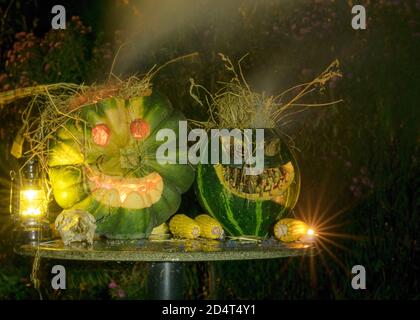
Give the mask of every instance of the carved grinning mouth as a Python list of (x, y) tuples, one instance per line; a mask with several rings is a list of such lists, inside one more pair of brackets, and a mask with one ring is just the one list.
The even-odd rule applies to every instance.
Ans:
[(144, 177), (140, 178), (127, 178), (115, 176), (110, 176), (102, 173), (89, 167), (86, 170), (86, 175), (88, 179), (89, 186), (95, 199), (100, 202), (113, 207), (121, 207), (133, 209), (140, 209), (147, 208), (159, 201), (162, 195), (163, 187), (163, 181), (161, 176), (155, 172), (151, 173)]
[(284, 200), (284, 194), (294, 179), (294, 169), (292, 163), (290, 162), (282, 166), (273, 168), (265, 168), (262, 174), (256, 175), (245, 175), (243, 168), (238, 167), (224, 166), (219, 164), (215, 166), (217, 175), (222, 184), (231, 192), (238, 196), (251, 200), (271, 200), (281, 204)]
[[(160, 200), (163, 190), (163, 181), (161, 176), (155, 172), (151, 173), (142, 178), (126, 177), (120, 175), (126, 169), (133, 169), (138, 167), (140, 163), (140, 158), (138, 150), (135, 146), (129, 144), (119, 149), (120, 154), (118, 164), (112, 162), (113, 157), (107, 157), (103, 154), (97, 158), (96, 165), (98, 169), (90, 167), (86, 168), (86, 174), (89, 186), (95, 199), (100, 202), (112, 207), (120, 207), (132, 209), (139, 209), (148, 208)], [(92, 135), (93, 141), (97, 146), (105, 148), (108, 146), (111, 140), (111, 130), (106, 123), (98, 123), (92, 129)], [(143, 119), (137, 118), (130, 122), (130, 133), (134, 140), (139, 141), (144, 140), (150, 133), (150, 124)], [(111, 171), (116, 175), (107, 175)]]

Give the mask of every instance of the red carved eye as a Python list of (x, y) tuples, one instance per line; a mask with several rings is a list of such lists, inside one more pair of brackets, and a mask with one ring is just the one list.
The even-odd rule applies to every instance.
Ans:
[(130, 127), (130, 131), (133, 138), (138, 139), (143, 139), (147, 137), (150, 133), (150, 125), (145, 121), (141, 119), (136, 119), (131, 122)]
[(106, 124), (97, 124), (92, 130), (92, 135), (94, 143), (100, 146), (105, 146), (109, 144), (110, 136), (110, 130)]

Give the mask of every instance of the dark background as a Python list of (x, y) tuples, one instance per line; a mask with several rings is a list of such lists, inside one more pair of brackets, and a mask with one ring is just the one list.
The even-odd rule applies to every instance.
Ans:
[[(298, 148), (303, 184), (295, 215), (305, 217), (316, 216), (328, 221), (330, 236), (323, 253), (312, 262), (307, 259), (214, 263), (214, 270), (204, 263), (188, 265), (187, 299), (201, 299), (211, 297), (241, 299), (416, 299), (420, 298), (419, 195), (418, 144), (419, 102), (420, 1), (379, 0), (375, 1), (310, 0), (224, 1), (119, 1), (115, 0), (61, 1), (67, 12), (67, 30), (58, 32), (50, 29), (52, 1), (0, 0), (0, 91), (38, 84), (60, 82), (90, 83), (103, 81), (108, 75), (117, 50), (124, 41), (131, 41), (118, 57), (113, 72), (121, 76), (147, 72), (152, 66), (194, 51), (200, 52), (198, 58), (181, 61), (162, 70), (154, 82), (188, 118), (205, 119), (207, 114), (188, 95), (189, 78), (193, 78), (211, 91), (218, 88), (217, 81), (229, 79), (217, 54), (221, 52), (236, 60), (249, 53), (243, 64), (244, 73), (253, 90), (278, 93), (296, 84), (311, 80), (335, 59), (339, 59), (343, 78), (330, 84), (318, 101), (344, 99), (340, 104), (303, 113), (281, 128), (293, 137)], [(9, 170), (18, 164), (7, 152), (20, 125), (20, 114), (25, 106), (25, 101), (4, 106), (0, 112), (0, 134), (3, 209), (0, 214), (0, 299), (36, 299), (40, 297), (29, 279), (33, 261), (13, 255), (11, 236), (13, 224), (8, 214)], [(44, 297), (55, 299), (139, 299), (144, 297), (144, 264), (67, 264), (69, 283), (67, 291), (55, 292), (49, 289), (49, 262), (43, 261), (41, 272), (41, 290)], [(368, 20), (367, 31), (351, 29), (351, 8), (354, 3), (366, 6)], [(350, 284), (352, 265), (365, 265), (367, 273), (367, 290), (353, 290)], [(192, 191), (186, 194), (181, 212), (200, 210)]]

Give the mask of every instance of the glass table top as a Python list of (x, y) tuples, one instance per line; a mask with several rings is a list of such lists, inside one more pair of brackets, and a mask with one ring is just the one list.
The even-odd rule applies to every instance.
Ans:
[(318, 249), (312, 244), (295, 243), (285, 244), (271, 238), (257, 241), (229, 240), (205, 240), (201, 239), (195, 240), (162, 239), (122, 240), (95, 240), (92, 246), (80, 243), (65, 246), (61, 240), (43, 242), (38, 245), (25, 245), (15, 248), (16, 253), (23, 255), (33, 256), (37, 254), (42, 258), (87, 261), (153, 261), (157, 262), (208, 261), (244, 260), (263, 259), (271, 259), (298, 256), (312, 256), (317, 254)]

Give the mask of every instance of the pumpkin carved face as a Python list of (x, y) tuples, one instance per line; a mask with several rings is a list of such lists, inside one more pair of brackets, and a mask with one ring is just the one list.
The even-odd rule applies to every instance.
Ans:
[(111, 238), (146, 238), (154, 227), (166, 221), (179, 207), (182, 193), (190, 187), (194, 178), (194, 171), (187, 165), (169, 164), (161, 165), (156, 158), (156, 150), (162, 142), (156, 140), (156, 135), (160, 128), (172, 129), (176, 134), (178, 130), (178, 122), (185, 119), (180, 112), (174, 110), (169, 101), (161, 96), (155, 94), (147, 97), (138, 97), (127, 100), (115, 97), (107, 98), (81, 108), (76, 119), (70, 117), (58, 132), (51, 144), (49, 156), (49, 175), (56, 202), (64, 209), (76, 209), (88, 211), (97, 219), (97, 232)]

